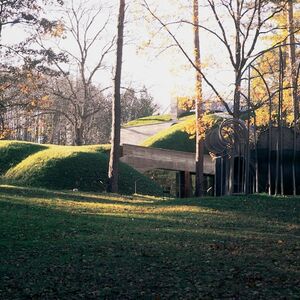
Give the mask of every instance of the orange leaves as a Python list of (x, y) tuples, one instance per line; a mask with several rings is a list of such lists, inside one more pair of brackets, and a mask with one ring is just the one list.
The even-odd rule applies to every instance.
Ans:
[[(269, 108), (268, 106), (264, 106), (256, 110), (256, 126), (267, 126), (269, 121)], [(252, 117), (251, 122), (254, 126), (254, 121)]]
[(47, 106), (45, 105), (49, 105), (51, 101), (50, 100), (50, 96), (48, 95), (43, 95), (40, 100), (40, 102), (41, 104)]
[(191, 139), (193, 139), (196, 135), (196, 130), (198, 126), (198, 132), (200, 136), (201, 139), (204, 139), (207, 131), (208, 130), (213, 127), (218, 123), (219, 119), (211, 114), (207, 113), (204, 113), (197, 123), (195, 119), (193, 119), (189, 122), (187, 124), (183, 130), (189, 134)]
[(219, 119), (212, 115), (208, 113), (204, 113), (201, 120), (198, 123), (198, 128), (201, 140), (205, 138), (205, 134), (207, 130), (208, 130), (216, 125)]
[[(46, 91), (42, 89), (45, 82), (45, 78), (39, 73), (34, 73), (29, 71), (24, 73), (22, 77), (16, 85), (17, 90), (19, 93), (20, 99), (22, 99), (22, 102), (28, 104), (27, 111), (30, 111), (39, 106), (49, 106), (50, 102), (50, 98)], [(0, 91), (6, 87), (4, 86), (0, 86)]]
[(188, 133), (190, 137), (190, 139), (193, 139), (195, 137), (196, 133), (196, 120), (192, 119), (194, 120), (192, 120), (186, 124), (186, 125), (183, 130), (184, 131)]
[(53, 37), (62, 37), (63, 33), (65, 32), (65, 28), (63, 23), (62, 22), (58, 22), (55, 24), (56, 25), (52, 27), (50, 31), (50, 35)]
[(5, 139), (11, 134), (13, 130), (9, 129), (2, 129), (4, 130), (0, 130), (0, 140)]
[(187, 111), (194, 109), (195, 109), (195, 99), (193, 99), (189, 97), (180, 97), (176, 98), (178, 99), (178, 104), (179, 108)]
[(32, 107), (38, 106), (37, 105), (37, 100), (35, 99), (33, 99), (30, 103)]
[(32, 111), (36, 108), (42, 107), (44, 108), (49, 107), (51, 103), (49, 95), (43, 95), (39, 97), (35, 97), (30, 100), (28, 104), (30, 105), (28, 106), (27, 107), (27, 111)]
[(19, 87), (19, 89), (23, 94), (28, 95), (30, 91), (30, 89), (28, 85), (26, 84), (20, 84)]
[(10, 87), (10, 83), (2, 83), (4, 84), (0, 84), (0, 93), (5, 91), (6, 89)]

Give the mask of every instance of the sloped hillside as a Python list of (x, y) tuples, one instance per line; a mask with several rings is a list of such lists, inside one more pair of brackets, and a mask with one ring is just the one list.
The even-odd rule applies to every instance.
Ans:
[(43, 145), (25, 142), (15, 141), (0, 141), (0, 175), (3, 175), (8, 170), (19, 163), (24, 159), (29, 156), (39, 151), (47, 148), (47, 147)]
[[(179, 118), (179, 123), (173, 125), (166, 129), (161, 131), (147, 139), (142, 143), (142, 146), (158, 148), (189, 152), (195, 152), (196, 145), (195, 136), (191, 136), (187, 131), (187, 128), (195, 128), (195, 115), (189, 115), (180, 119)], [(217, 126), (225, 118), (221, 114), (210, 113), (204, 115), (203, 120), (205, 123), (205, 128), (211, 128)], [(208, 148), (207, 150), (204, 143), (204, 153), (208, 154)]]
[[(109, 145), (85, 146), (79, 147), (47, 145), (40, 145), (32, 143), (24, 143), (12, 141), (0, 141), (0, 153), (8, 153), (0, 158), (0, 164), (2, 172), (2, 178), (25, 185), (50, 188), (53, 189), (72, 189), (76, 188), (80, 190), (91, 191), (105, 191), (107, 179), (108, 157), (107, 152)], [(136, 180), (138, 183), (138, 188), (137, 192), (141, 194), (154, 195), (162, 194), (160, 187), (148, 178), (125, 164), (121, 163), (120, 168), (120, 175), (119, 186), (121, 194), (133, 194)]]
[(195, 152), (195, 138), (191, 138), (187, 132), (185, 131), (185, 127), (189, 125), (190, 123), (195, 122), (195, 118), (196, 117), (192, 116), (187, 118), (181, 122), (170, 127), (164, 130), (149, 138), (142, 143), (142, 146), (158, 148), (189, 152)]
[(167, 122), (172, 120), (172, 116), (169, 114), (165, 114), (167, 115), (159, 115), (143, 117), (135, 120), (133, 120), (123, 125), (123, 127), (140, 126), (150, 125), (157, 124), (164, 122)]

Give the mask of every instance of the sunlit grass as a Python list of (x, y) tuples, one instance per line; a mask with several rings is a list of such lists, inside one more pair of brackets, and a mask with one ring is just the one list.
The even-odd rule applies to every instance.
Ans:
[(134, 299), (159, 297), (163, 299), (222, 299), (227, 298), (254, 299), (297, 299), (299, 292), (299, 214), (300, 198), (271, 198), (264, 196), (187, 199), (183, 200), (140, 195), (124, 196), (101, 193), (89, 193), (66, 191), (55, 191), (8, 185), (0, 185), (0, 252), (0, 299), (13, 299), (34, 298), (40, 299), (53, 298), (59, 299), (84, 298)]
[(150, 137), (143, 142), (142, 146), (159, 148), (190, 152), (195, 152), (195, 139), (191, 139), (189, 135), (186, 131), (186, 126), (192, 122), (194, 122), (194, 116), (188, 116), (187, 119), (180, 123), (171, 126), (171, 127), (161, 131), (153, 136)]
[(140, 126), (151, 125), (158, 124), (163, 122), (167, 122), (172, 120), (172, 116), (169, 114), (165, 114), (167, 115), (161, 115), (149, 116), (145, 117), (130, 121), (127, 123), (123, 125), (123, 127)]

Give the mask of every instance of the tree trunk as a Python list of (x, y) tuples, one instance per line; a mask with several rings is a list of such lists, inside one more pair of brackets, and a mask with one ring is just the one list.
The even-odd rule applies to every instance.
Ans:
[(275, 194), (276, 196), (279, 192), (279, 186), (280, 188), (280, 193), (283, 194), (283, 175), (282, 154), (282, 112), (283, 90), (283, 76), (284, 78), (283, 69), (283, 56), (282, 49), (280, 46), (279, 51), (279, 80), (278, 84), (279, 88), (278, 101), (278, 110), (277, 121), (278, 127), (277, 134), (276, 155), (276, 175)]
[[(242, 56), (241, 33), (240, 29), (241, 25), (241, 4), (239, 0), (236, 0), (236, 25), (235, 48), (235, 67), (234, 65), (235, 73), (235, 89), (234, 94), (233, 113), (233, 117), (235, 120), (239, 120), (240, 116), (241, 89), (241, 76), (242, 78), (241, 72)], [(234, 193), (234, 181), (235, 173), (234, 175), (235, 165), (235, 155), (238, 151), (237, 139), (234, 137), (232, 148), (232, 153), (230, 158), (229, 193), (230, 195)], [(233, 128), (236, 128), (235, 124)], [(236, 132), (236, 129), (233, 130)]]
[(258, 155), (257, 140), (258, 142), (257, 135), (257, 127), (256, 114), (255, 110), (253, 111), (254, 115), (254, 135), (255, 153), (255, 193), (258, 193), (259, 191), (259, 178), (258, 159)]
[(299, 116), (299, 104), (297, 100), (297, 78), (296, 57), (296, 51), (295, 36), (294, 31), (295, 33), (294, 21), (293, 4), (293, 0), (289, 0), (288, 3), (288, 22), (289, 44), (289, 49), (290, 71), (290, 77), (292, 89), (292, 95), (294, 110), (294, 116), (296, 121), (298, 120)]
[(52, 120), (52, 130), (49, 141), (50, 144), (54, 144), (55, 142), (55, 140), (57, 140), (56, 143), (59, 144), (58, 140), (59, 139), (54, 137), (58, 136), (59, 132), (58, 131), (60, 118), (60, 114), (59, 113), (55, 113)]
[(125, 16), (125, 0), (120, 0), (119, 10), (118, 25), (117, 49), (116, 60), (116, 68), (114, 82), (114, 98), (112, 112), (112, 125), (111, 146), (109, 166), (108, 175), (108, 179), (107, 192), (118, 192), (118, 176), (119, 170), (120, 148), (121, 110), (121, 97), (120, 93), (121, 79), (123, 49), (124, 22)]
[(40, 116), (38, 115), (36, 119), (35, 127), (36, 125), (35, 132), (35, 142), (38, 143), (39, 143), (40, 127), (39, 129), (40, 123)]
[(268, 93), (269, 95), (269, 109), (268, 132), (268, 194), (271, 195), (272, 193), (272, 174), (271, 170), (272, 158), (272, 99), (270, 93)]
[[(203, 195), (203, 184), (204, 180), (203, 171), (203, 134), (204, 136), (202, 121), (203, 112), (202, 89), (202, 76), (198, 70), (196, 73), (196, 85), (195, 89), (196, 99), (196, 158), (195, 156), (196, 164), (196, 183), (195, 196), (198, 197)], [(194, 58), (196, 67), (201, 70), (200, 50), (199, 31), (199, 7), (198, 0), (194, 0), (193, 5), (193, 12), (194, 34)]]
[(241, 90), (241, 81), (242, 75), (241, 76), (242, 55), (241, 34), (241, 12), (242, 6), (239, 0), (237, 0), (236, 3), (236, 26), (235, 47), (235, 67), (234, 65), (235, 73), (235, 82), (234, 101), (233, 114), (235, 119), (239, 119), (240, 117), (240, 112)]
[(294, 125), (293, 148), (293, 158), (292, 167), (293, 189), (293, 195), (296, 196), (296, 139), (297, 137), (296, 132), (296, 128), (299, 116), (299, 108), (297, 90), (297, 77), (296, 60), (295, 37), (294, 30), (295, 32), (294, 24), (293, 1), (289, 0), (287, 5), (288, 7), (287, 21), (289, 37), (289, 52), (290, 74), (290, 84), (292, 88), (292, 94), (294, 114)]
[(84, 129), (83, 125), (79, 125), (81, 126), (75, 128), (75, 136), (74, 143), (76, 146), (80, 146), (84, 144), (83, 137), (83, 133)]
[(250, 193), (250, 137), (250, 120), (251, 96), (251, 68), (249, 65), (248, 70), (248, 89), (247, 108), (248, 112), (247, 117), (247, 137), (245, 153), (245, 163), (244, 161), (245, 167), (245, 174), (244, 191), (245, 195)]
[(280, 72), (279, 81), (280, 79), (279, 86), (279, 103), (280, 107), (279, 122), (279, 146), (280, 156), (279, 160), (280, 164), (280, 187), (281, 195), (284, 195), (284, 191), (283, 172), (283, 98), (284, 78), (285, 74), (284, 73), (284, 69), (286, 65), (286, 57), (284, 57), (284, 54), (281, 47), (280, 49)]

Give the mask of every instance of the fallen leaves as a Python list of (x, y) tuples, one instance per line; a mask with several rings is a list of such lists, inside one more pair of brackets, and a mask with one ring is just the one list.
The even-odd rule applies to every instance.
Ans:
[[(112, 204), (107, 196), (102, 203), (100, 195), (87, 195), (73, 202), (68, 195), (59, 194), (59, 201), (50, 198), (23, 194), (22, 198), (0, 191), (0, 235), (0, 299), (137, 299), (141, 298), (158, 299), (244, 299), (263, 298), (276, 299), (285, 298), (292, 299), (299, 295), (299, 279), (298, 275), (300, 243), (296, 231), (298, 225), (292, 215), (288, 218), (288, 202), (294, 208), (295, 200), (271, 203), (259, 198), (259, 209), (257, 209), (255, 200), (221, 199), (178, 201), (164, 201), (150, 202), (125, 199), (119, 201), (115, 195)], [(281, 216), (284, 207), (287, 215)], [(93, 209), (99, 213), (92, 214)]]

